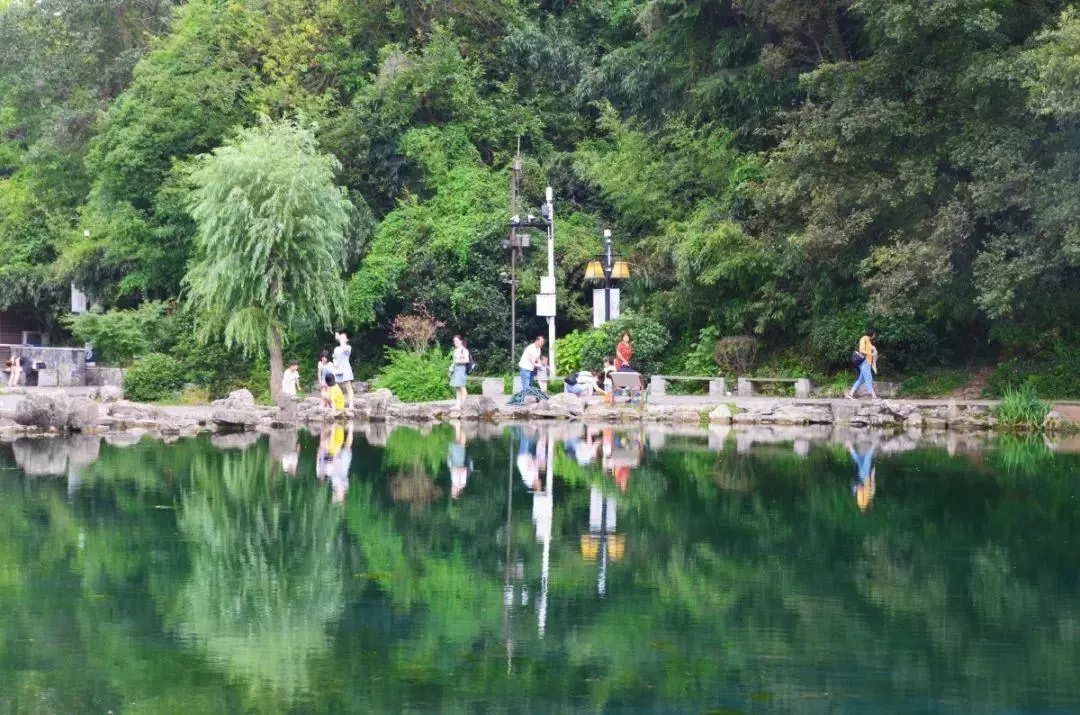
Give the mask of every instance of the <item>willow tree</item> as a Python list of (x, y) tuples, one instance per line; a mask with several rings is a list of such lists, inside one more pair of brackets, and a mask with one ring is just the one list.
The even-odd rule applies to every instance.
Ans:
[(318, 323), (328, 328), (342, 310), (345, 234), (351, 207), (343, 190), (334, 183), (334, 172), (340, 167), (334, 156), (320, 152), (313, 131), (294, 120), (270, 121), (264, 117), (257, 126), (240, 130), (235, 137), (211, 153), (200, 156), (190, 173), (194, 186), (189, 209), (198, 226), (195, 258), (186, 276), (187, 298), (201, 317), (200, 331), (205, 338), (220, 333), (227, 343), (252, 351), (268, 347), (271, 372), (271, 395), (277, 397), (283, 368), (283, 337), (290, 325)]

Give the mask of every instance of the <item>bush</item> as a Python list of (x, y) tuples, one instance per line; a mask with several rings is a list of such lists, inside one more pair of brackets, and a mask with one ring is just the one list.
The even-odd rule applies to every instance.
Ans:
[(716, 342), (715, 349), (715, 362), (723, 374), (736, 376), (747, 375), (756, 358), (760, 343), (757, 339), (751, 336), (731, 336), (723, 338)]
[(1050, 405), (1039, 399), (1036, 391), (1029, 383), (1018, 388), (1007, 388), (996, 411), (1000, 426), (1007, 428), (1023, 430), (1040, 430), (1047, 414), (1051, 409)]
[(714, 326), (708, 326), (699, 331), (697, 339), (686, 354), (678, 367), (681, 374), (709, 376), (718, 374), (716, 355), (717, 346), (719, 338), (719, 330)]
[(949, 358), (948, 352), (928, 327), (914, 318), (905, 316), (887, 316), (871, 317), (862, 307), (816, 319), (810, 332), (810, 353), (819, 369), (826, 370), (850, 367), (850, 357), (869, 324), (874, 326), (878, 335), (875, 341), (881, 356), (880, 365), (882, 369), (894, 373), (920, 367), (944, 364)]
[(557, 367), (559, 372), (564, 375), (582, 370), (582, 350), (589, 341), (593, 331), (574, 331), (558, 339), (557, 344)]
[(1012, 358), (1000, 364), (988, 382), (986, 393), (990, 396), (1003, 396), (1011, 388), (1018, 388), (1026, 385), (1031, 387), (1039, 394), (1057, 398), (1075, 399), (1080, 398), (1080, 346), (1064, 343), (1058, 343), (1038, 357)]
[(78, 341), (92, 344), (97, 361), (108, 364), (128, 365), (136, 358), (158, 348), (166, 312), (166, 305), (160, 302), (147, 302), (136, 309), (126, 310), (112, 310), (105, 313), (84, 313), (67, 317), (64, 322)]
[(919, 372), (904, 379), (900, 384), (899, 393), (901, 397), (938, 397), (947, 395), (963, 387), (968, 383), (970, 376), (968, 370), (963, 368), (937, 368)]
[(174, 396), (184, 383), (184, 375), (182, 365), (171, 356), (159, 353), (150, 353), (136, 360), (124, 375), (124, 390), (127, 398), (136, 401), (160, 401)]
[(416, 402), (437, 400), (450, 398), (452, 393), (449, 383), (448, 369), (450, 362), (450, 354), (438, 349), (431, 349), (420, 352), (391, 348), (386, 351), (387, 363), (372, 385), (377, 388), (389, 388), (398, 399), (407, 402)]
[[(659, 372), (665, 349), (670, 339), (667, 329), (657, 321), (648, 317), (627, 313), (618, 319), (588, 332), (580, 351), (580, 362), (577, 369), (600, 369), (605, 356), (614, 357), (615, 348), (624, 331), (630, 333), (634, 349), (632, 364), (635, 369), (644, 374), (653, 374)], [(560, 373), (564, 373), (564, 364), (560, 361), (557, 366)]]

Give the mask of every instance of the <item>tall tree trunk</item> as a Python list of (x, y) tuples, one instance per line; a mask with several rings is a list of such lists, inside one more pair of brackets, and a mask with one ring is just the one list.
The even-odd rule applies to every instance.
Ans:
[(280, 392), (284, 366), (283, 365), (283, 353), (281, 332), (278, 326), (272, 324), (269, 329), (269, 343), (270, 379), (270, 394), (275, 403)]

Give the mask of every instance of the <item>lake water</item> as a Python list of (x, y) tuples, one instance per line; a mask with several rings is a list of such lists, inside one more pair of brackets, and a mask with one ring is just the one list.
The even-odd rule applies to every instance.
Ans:
[(0, 447), (0, 712), (106, 713), (469, 711), (890, 712), (1054, 712), (1080, 709), (1080, 457), (1048, 451), (1040, 440), (1003, 439), (991, 445), (928, 445), (864, 435), (849, 446), (805, 433), (653, 433), (558, 428), (454, 428), (448, 424), (425, 434), (408, 428), (224, 437), (117, 445), (91, 438), (22, 441)]

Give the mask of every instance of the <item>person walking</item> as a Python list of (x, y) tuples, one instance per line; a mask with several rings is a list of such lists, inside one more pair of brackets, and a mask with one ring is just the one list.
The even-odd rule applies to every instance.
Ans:
[(532, 385), (533, 378), (542, 350), (545, 341), (543, 336), (537, 335), (533, 342), (526, 346), (519, 361), (519, 374), (521, 379), (522, 391), (528, 391)]
[(456, 405), (459, 411), (463, 408), (467, 393), (467, 380), (468, 366), (471, 362), (471, 356), (464, 338), (457, 333), (453, 338), (452, 360), (450, 368), (450, 387), (455, 389), (456, 397)]
[(860, 339), (858, 346), (857, 355), (860, 359), (857, 365), (859, 375), (851, 389), (845, 394), (848, 399), (856, 400), (856, 392), (863, 386), (870, 394), (872, 399), (877, 399), (873, 382), (873, 375), (876, 371), (877, 350), (873, 343), (876, 336), (876, 332), (873, 327), (869, 327), (864, 335)]
[(344, 331), (335, 333), (335, 338), (338, 343), (333, 352), (333, 367), (335, 382), (342, 386), (347, 396), (349, 410), (354, 410), (354, 396), (353, 383), (354, 377), (351, 365), (351, 347), (346, 333)]
[(633, 352), (631, 337), (628, 332), (624, 332), (620, 341), (617, 345), (615, 352), (614, 369), (617, 371), (627, 371), (632, 370), (631, 363)]

